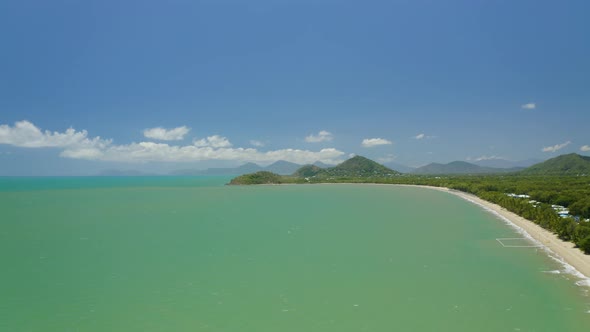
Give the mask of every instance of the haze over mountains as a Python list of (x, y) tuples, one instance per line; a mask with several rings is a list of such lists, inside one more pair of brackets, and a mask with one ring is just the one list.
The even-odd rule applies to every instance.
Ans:
[[(488, 167), (461, 161), (457, 161), (445, 164), (432, 163), (413, 170), (412, 174), (473, 174), (487, 174), (514, 173), (534, 175), (575, 175), (590, 174), (590, 157), (582, 156), (575, 153), (571, 154), (561, 155), (548, 160), (531, 165), (535, 160), (527, 160), (519, 162), (510, 162), (502, 160), (487, 160), (484, 164), (506, 165), (514, 166), (510, 168)], [(512, 165), (530, 165), (527, 167)], [(495, 163), (488, 163), (488, 161), (495, 161)]]
[[(173, 175), (238, 175), (257, 172), (260, 171), (267, 171), (281, 175), (288, 175), (292, 174), (303, 165), (281, 160), (279, 160), (265, 167), (260, 166), (254, 163), (247, 163), (234, 168), (211, 168), (204, 170), (199, 170), (187, 169), (174, 171), (169, 174)], [(328, 165), (319, 162), (315, 162), (318, 166), (324, 168)]]
[[(380, 179), (392, 177), (407, 176), (412, 174), (405, 175), (367, 158), (360, 156), (355, 156), (333, 167), (321, 168), (315, 165), (304, 165), (288, 176), (283, 176), (267, 171), (261, 171), (240, 175), (231, 180), (230, 184), (239, 185), (262, 184), (298, 183), (315, 182), (345, 182), (372, 179)], [(493, 174), (534, 175), (585, 176), (590, 175), (590, 157), (586, 157), (575, 154), (569, 154), (556, 157), (525, 169), (519, 168), (506, 169), (496, 168), (487, 168), (465, 162), (453, 162), (446, 164), (439, 164), (433, 163), (417, 169), (413, 174), (418, 175), (459, 175), (475, 175), (485, 173)]]
[(436, 163), (432, 163), (415, 169), (410, 173), (415, 174), (472, 174), (495, 173), (499, 173), (514, 172), (525, 169), (521, 167), (509, 168), (505, 168), (485, 167), (470, 163), (462, 161), (455, 161), (450, 163), (444, 164)]
[(518, 161), (513, 161), (500, 158), (493, 158), (489, 159), (481, 159), (472, 163), (482, 167), (503, 168), (517, 168), (519, 167), (524, 168), (529, 167), (535, 164), (542, 162), (544, 160), (538, 159), (529, 159)]
[[(381, 173), (397, 173), (423, 175), (432, 175), (483, 174), (493, 174), (521, 172), (527, 174), (590, 174), (590, 157), (583, 156), (573, 153), (556, 157), (543, 162), (532, 159), (520, 161), (512, 161), (501, 159), (495, 159), (483, 160), (471, 163), (463, 161), (456, 161), (445, 164), (433, 163), (416, 168), (409, 167), (404, 165), (390, 162), (382, 165), (363, 157), (359, 159), (352, 158), (339, 165), (352, 166), (351, 160), (357, 161), (361, 160), (364, 167), (368, 165), (366, 161), (382, 166)], [(312, 165), (301, 165), (281, 160), (265, 167), (252, 163), (248, 163), (232, 168), (211, 168), (203, 170), (183, 169), (160, 175), (180, 175), (188, 176), (211, 175), (239, 175), (265, 171), (271, 172), (280, 175), (289, 175), (308, 176), (317, 174), (321, 170), (327, 170), (335, 166), (317, 162)], [(148, 176), (157, 174), (131, 170), (114, 170), (104, 170), (96, 175), (105, 176)], [(370, 171), (375, 171), (373, 166)], [(334, 176), (338, 176), (335, 172)]]
[[(497, 173), (504, 172), (504, 169), (510, 169), (510, 171), (518, 170), (518, 168), (525, 168), (541, 162), (543, 160), (535, 159), (530, 159), (519, 161), (515, 161), (499, 158), (491, 158), (471, 162), (455, 161), (447, 164), (433, 163), (419, 167), (412, 167), (393, 162), (384, 163), (385, 166), (402, 173), (407, 173), (426, 174), (430, 170), (439, 173), (450, 170), (454, 173), (460, 174), (463, 173)], [(450, 165), (448, 166), (440, 166), (442, 165)], [(474, 166), (484, 167), (480, 168)]]
[(229, 184), (236, 185), (267, 184), (282, 184), (284, 179), (297, 179), (309, 181), (309, 178), (326, 180), (337, 179), (372, 178), (385, 178), (403, 175), (402, 174), (386, 167), (370, 159), (360, 156), (355, 156), (335, 166), (326, 168), (321, 168), (315, 165), (304, 165), (297, 170), (290, 176), (282, 177), (275, 173), (264, 171), (240, 175), (231, 180)]

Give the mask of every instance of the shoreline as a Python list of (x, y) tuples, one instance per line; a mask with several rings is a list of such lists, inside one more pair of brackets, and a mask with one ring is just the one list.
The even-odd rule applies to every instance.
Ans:
[(488, 211), (494, 214), (515, 228), (521, 233), (535, 242), (539, 243), (549, 256), (564, 266), (567, 273), (572, 274), (581, 279), (577, 284), (586, 286), (590, 286), (590, 255), (585, 255), (582, 251), (575, 247), (574, 243), (561, 240), (554, 234), (531, 221), (511, 212), (500, 206), (482, 199), (474, 195), (444, 187), (438, 187), (422, 185), (394, 184), (368, 184), (357, 183), (361, 185), (390, 185), (402, 187), (414, 187), (435, 190), (452, 194), (479, 206)]
[(510, 223), (519, 231), (524, 235), (541, 244), (550, 257), (556, 260), (566, 267), (566, 272), (573, 274), (580, 278), (585, 279), (585, 285), (590, 286), (590, 259), (590, 255), (585, 255), (582, 251), (575, 247), (574, 243), (561, 240), (554, 234), (531, 221), (511, 212), (500, 206), (482, 199), (472, 194), (450, 189), (445, 187), (438, 187), (419, 185), (413, 185), (393, 184), (396, 186), (417, 187), (435, 190), (452, 194), (478, 205), (504, 219)]

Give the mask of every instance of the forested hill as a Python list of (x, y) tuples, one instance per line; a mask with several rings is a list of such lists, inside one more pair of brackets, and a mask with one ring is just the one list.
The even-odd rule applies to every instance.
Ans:
[(232, 179), (229, 184), (232, 185), (245, 185), (268, 184), (279, 184), (283, 183), (283, 177), (275, 173), (270, 172), (266, 171), (258, 171), (258, 172), (247, 174), (241, 175)]
[(333, 167), (323, 169), (311, 168), (309, 166), (305, 166), (297, 171), (294, 175), (302, 175), (313, 176), (321, 178), (334, 177), (362, 177), (360, 178), (369, 177), (387, 177), (402, 174), (378, 163), (362, 156), (355, 156)]
[(572, 152), (571, 154), (561, 155), (530, 167), (520, 172), (520, 174), (527, 175), (590, 175), (590, 157), (586, 156), (582, 156)]
[(467, 162), (459, 161), (455, 161), (447, 164), (433, 163), (420, 167), (416, 169), (411, 173), (416, 174), (429, 174), (433, 175), (438, 174), (473, 174), (496, 173), (500, 173), (513, 172), (521, 170), (521, 168), (510, 168), (508, 169), (502, 168), (484, 167), (473, 164)]
[(330, 181), (330, 179), (353, 179), (386, 178), (401, 175), (401, 173), (390, 169), (376, 162), (361, 156), (356, 156), (345, 161), (334, 167), (322, 168), (315, 165), (306, 165), (301, 167), (290, 176), (280, 176), (274, 173), (265, 171), (260, 171), (255, 173), (247, 174), (235, 178), (229, 183), (233, 185), (281, 183), (300, 183), (307, 182), (311, 178), (315, 182), (321, 182)]

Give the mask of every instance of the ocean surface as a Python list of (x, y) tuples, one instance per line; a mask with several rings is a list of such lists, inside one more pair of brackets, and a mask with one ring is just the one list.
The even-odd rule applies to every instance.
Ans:
[(528, 240), (514, 240), (525, 247), (505, 247), (495, 239), (523, 237), (502, 220), (477, 206), (450, 194), (426, 189), (375, 185), (304, 185), (227, 187), (228, 177), (189, 177), (133, 178), (83, 177), (79, 178), (0, 178), (0, 331), (14, 332), (37, 331), (143, 331), (327, 332), (366, 331), (590, 331), (590, 300), (587, 287), (576, 285), (578, 278), (564, 272), (563, 267), (539, 248), (527, 247)]

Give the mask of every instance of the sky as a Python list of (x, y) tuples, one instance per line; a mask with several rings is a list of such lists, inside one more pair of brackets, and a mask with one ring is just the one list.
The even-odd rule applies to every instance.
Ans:
[(588, 1), (499, 0), (431, 1), (410, 0), (370, 1), (285, 0), (265, 1), (150, 1), (61, 1), (3, 0), (0, 9), (0, 175), (91, 175), (106, 169), (131, 169), (159, 173), (188, 168), (229, 167), (251, 162), (266, 165), (280, 159), (302, 164), (317, 161), (333, 164), (358, 154), (382, 162), (418, 166), (431, 162), (470, 161), (498, 158), (511, 160), (546, 159), (565, 153), (590, 154), (590, 26)]

